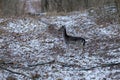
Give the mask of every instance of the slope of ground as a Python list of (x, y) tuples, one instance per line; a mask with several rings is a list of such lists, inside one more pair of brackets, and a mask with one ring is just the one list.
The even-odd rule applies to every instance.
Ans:
[[(120, 79), (120, 29), (119, 24), (107, 24), (107, 26), (104, 26), (104, 24), (98, 25), (94, 22), (94, 19), (90, 19), (92, 18), (87, 15), (87, 13), (73, 13), (66, 16), (43, 17), (39, 19), (35, 19), (27, 17), (23, 19), (0, 19), (0, 73), (0, 79), (5, 80), (9, 78), (16, 78), (16, 80), (49, 80), (116, 80)], [(83, 52), (81, 49), (77, 50), (73, 48), (67, 49), (63, 37), (61, 36), (61, 32), (57, 31), (60, 29), (61, 25), (65, 25), (67, 29), (67, 33), (70, 35), (76, 36), (80, 36), (86, 39), (86, 44)], [(53, 24), (50, 26), (49, 28), (49, 24)]]

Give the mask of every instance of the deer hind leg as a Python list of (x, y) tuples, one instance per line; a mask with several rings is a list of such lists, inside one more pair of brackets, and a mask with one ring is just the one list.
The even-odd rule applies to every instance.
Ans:
[(65, 52), (64, 56), (68, 56), (67, 55), (69, 52), (69, 46), (66, 42), (65, 44)]
[(86, 53), (85, 52), (85, 45), (82, 44), (82, 49), (81, 47), (82, 51), (82, 54)]
[(79, 55), (82, 55), (84, 52), (84, 46), (82, 42), (77, 43), (79, 44), (79, 50), (78, 48), (79, 51)]

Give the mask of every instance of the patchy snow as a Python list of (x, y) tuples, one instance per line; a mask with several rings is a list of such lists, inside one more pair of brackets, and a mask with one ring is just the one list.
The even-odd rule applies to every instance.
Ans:
[[(50, 17), (50, 19), (46, 20), (45, 18), (42, 18), (41, 20), (46, 21), (46, 22), (49, 22), (49, 20), (51, 21), (50, 23), (57, 24), (58, 26), (65, 25), (66, 27), (71, 27), (71, 26), (78, 26), (80, 23), (83, 24), (84, 22), (85, 24), (93, 24), (93, 22), (91, 22), (91, 20), (87, 18), (88, 15), (87, 13), (82, 13), (82, 14), (81, 13), (77, 13), (77, 15), (74, 15), (74, 14), (73, 15), (69, 15), (69, 16), (56, 16), (56, 17)], [(80, 14), (78, 15), (78, 14)], [(82, 21), (84, 21), (82, 22)], [(80, 20), (80, 21), (79, 20)], [(79, 21), (79, 22), (78, 21)], [(81, 22), (80, 22), (81, 21)], [(86, 22), (86, 23), (85, 23)]]
[(32, 18), (27, 18), (29, 19), (24, 18), (26, 19), (21, 19), (14, 21), (9, 22), (4, 28), (6, 28), (6, 26), (10, 33), (11, 32), (20, 33), (24, 33), (32, 31), (37, 30), (41, 31), (45, 29), (46, 26), (47, 28), (47, 25), (43, 23), (38, 22), (37, 20), (33, 20)]
[(100, 28), (99, 30), (100, 34), (105, 35), (114, 35), (118, 34), (118, 30), (116, 30), (116, 26), (114, 24), (113, 26), (109, 26), (106, 28)]
[[(39, 80), (118, 80), (120, 75), (120, 53), (119, 55), (120, 49), (120, 28), (118, 24), (111, 24), (107, 26), (103, 26), (97, 25), (91, 17), (86, 13), (79, 13), (75, 12), (77, 13), (72, 13), (66, 16), (65, 16), (43, 17), (39, 20), (31, 18), (19, 19), (15, 19), (7, 21), (6, 24), (0, 24), (1, 29), (7, 31), (5, 32), (0, 30), (0, 52), (1, 56), (0, 57), (0, 61), (5, 60), (6, 63), (11, 62), (13, 63), (11, 64), (0, 64), (4, 67), (3, 69), (0, 65), (0, 79), (6, 80), (7, 76), (12, 76), (18, 79), (19, 80), (31, 80), (35, 78)], [(61, 25), (65, 25), (67, 28), (67, 33), (70, 35), (77, 36), (81, 36), (86, 39), (86, 44), (83, 51), (80, 48), (79, 50), (70, 48), (65, 48), (67, 47), (64, 41), (63, 37), (59, 37), (62, 33), (59, 33), (59, 29)], [(58, 26), (54, 26), (52, 27), (58, 27), (54, 29), (50, 29), (53, 31), (50, 32), (56, 32), (54, 33), (50, 33), (48, 26), (50, 26), (48, 24), (55, 24)], [(106, 64), (110, 64), (112, 63), (118, 63), (118, 65), (113, 65), (111, 66)], [(11, 70), (15, 72), (10, 72), (9, 70), (5, 70), (4, 68), (10, 69)], [(0, 19), (3, 23), (5, 19)], [(47, 24), (45, 23), (43, 22), (47, 22)], [(14, 73), (17, 72), (19, 73)]]

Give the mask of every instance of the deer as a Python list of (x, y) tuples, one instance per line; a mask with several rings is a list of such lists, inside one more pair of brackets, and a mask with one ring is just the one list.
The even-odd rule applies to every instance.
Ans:
[[(72, 46), (70, 45), (77, 47), (77, 49), (82, 48), (83, 50), (86, 42), (84, 38), (80, 37), (72, 36), (67, 34), (66, 28), (67, 27), (63, 26), (58, 30), (62, 32), (62, 36), (64, 39), (66, 46), (66, 48), (70, 48)], [(76, 51), (76, 48), (75, 49)]]

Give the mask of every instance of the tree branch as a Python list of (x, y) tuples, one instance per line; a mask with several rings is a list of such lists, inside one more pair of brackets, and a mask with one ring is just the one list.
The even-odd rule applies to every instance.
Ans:
[(30, 78), (32, 77), (28, 76), (25, 74), (13, 71), (4, 67), (3, 68), (0, 64), (0, 68), (9, 72), (15, 74), (21, 75), (26, 77)]
[(95, 68), (101, 67), (105, 67), (118, 66), (120, 65), (120, 62), (116, 63), (107, 63), (96, 66), (91, 67), (87, 68), (83, 68), (79, 65), (73, 64), (69, 64), (61, 62), (57, 62), (64, 67), (81, 67), (79, 71), (84, 70), (91, 70)]

